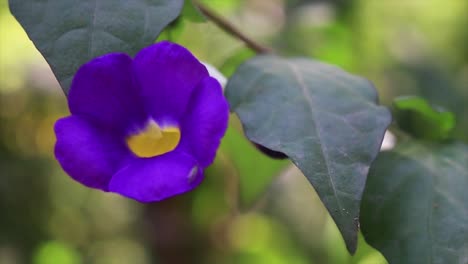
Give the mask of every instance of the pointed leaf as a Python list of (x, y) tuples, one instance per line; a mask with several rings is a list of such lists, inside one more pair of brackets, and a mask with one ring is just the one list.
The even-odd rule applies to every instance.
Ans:
[(354, 252), (356, 248), (360, 202), (369, 166), (377, 154), (386, 128), (390, 122), (390, 115), (387, 109), (376, 104), (376, 92), (371, 83), (364, 79), (347, 73), (336, 67), (308, 59), (285, 59), (274, 56), (258, 56), (240, 66), (227, 85), (226, 94), (232, 110), (236, 112), (242, 121), (247, 137), (254, 142), (273, 150), (285, 153), (299, 168), (314, 187), (339, 228), (350, 252)]
[(63, 90), (67, 93), (74, 74), (82, 64), (97, 56), (112, 52), (123, 52), (133, 55), (142, 48), (153, 43), (160, 31), (178, 16), (182, 9), (184, 0), (135, 0), (131, 1), (97, 0), (10, 0), (9, 3), (11, 12), (25, 29), (29, 37), (48, 62), (61, 85)]
[(468, 191), (468, 145), (460, 143), (441, 145), (425, 143), (408, 142), (391, 151), (382, 153), (376, 160), (371, 168), (362, 203), (361, 222), (361, 227), (367, 242), (382, 252), (390, 264), (443, 264), (448, 263), (461, 264), (468, 263)]
[(417, 138), (432, 140), (444, 140), (448, 138), (453, 131), (455, 124), (455, 117), (453, 113), (442, 109), (437, 109), (433, 107), (423, 98), (412, 96), (407, 97), (399, 97), (394, 100), (394, 108), (395, 118), (399, 127), (406, 132)]

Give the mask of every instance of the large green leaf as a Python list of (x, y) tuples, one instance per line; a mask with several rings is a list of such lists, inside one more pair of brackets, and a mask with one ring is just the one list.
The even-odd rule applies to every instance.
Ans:
[(394, 100), (394, 115), (399, 127), (408, 133), (417, 138), (432, 140), (446, 140), (451, 134), (455, 126), (455, 118), (454, 114), (445, 110), (432, 107), (425, 99), (413, 96), (409, 96), (407, 97), (399, 97)]
[(182, 9), (184, 2), (183, 0), (84, 0), (9, 0), (10, 10), (25, 29), (29, 37), (48, 62), (61, 85), (63, 90), (67, 93), (72, 79), (77, 69), (84, 63), (97, 56), (112, 52), (123, 52), (133, 55), (142, 48), (154, 42), (159, 33), (172, 21), (178, 16)]
[(356, 249), (360, 202), (369, 166), (377, 154), (386, 128), (390, 122), (390, 114), (387, 109), (376, 104), (376, 92), (371, 83), (364, 79), (347, 73), (334, 66), (307, 59), (285, 59), (274, 56), (258, 56), (240, 66), (227, 85), (226, 94), (232, 110), (236, 112), (242, 121), (247, 137), (254, 142), (276, 151), (283, 152), (297, 165), (314, 187), (336, 223), (345, 240), (348, 249), (352, 254)]
[(369, 243), (381, 251), (391, 264), (411, 264), (415, 263), (428, 264), (464, 264), (468, 262), (468, 146), (461, 143), (455, 143), (444, 145), (428, 144), (406, 142), (392, 151), (381, 153), (371, 168), (362, 202), (361, 225), (364, 236)]

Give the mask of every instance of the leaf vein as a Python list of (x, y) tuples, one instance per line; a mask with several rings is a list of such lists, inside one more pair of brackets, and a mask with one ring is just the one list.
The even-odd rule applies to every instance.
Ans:
[[(308, 104), (307, 104), (314, 118), (312, 120), (315, 125), (314, 127), (316, 131), (319, 141), (320, 150), (326, 166), (327, 172), (328, 177), (333, 191), (333, 195), (340, 209), (343, 209), (337, 194), (337, 190), (333, 179), (332, 170), (329, 163), (329, 159), (326, 153), (327, 151), (325, 144), (320, 143), (323, 139), (321, 130), (319, 125), (317, 121), (317, 117), (314, 110), (312, 106), (313, 104), (313, 100), (310, 96), (306, 89), (304, 82), (295, 65), (287, 61), (286, 65), (288, 65), (296, 80), (303, 94), (305, 99), (307, 100)], [(343, 216), (342, 210), (339, 210), (340, 214)]]

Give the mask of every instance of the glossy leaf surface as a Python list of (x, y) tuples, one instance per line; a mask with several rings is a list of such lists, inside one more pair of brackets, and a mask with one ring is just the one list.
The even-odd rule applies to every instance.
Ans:
[(83, 0), (79, 1), (69, 0), (9, 0), (10, 10), (26, 31), (29, 37), (48, 62), (60, 83), (63, 90), (67, 93), (72, 79), (77, 69), (83, 64), (93, 58), (111, 52), (122, 52), (133, 55), (142, 48), (153, 43), (161, 31), (180, 14), (184, 3), (184, 0), (135, 0), (131, 1), (119, 0)]
[(382, 252), (390, 263), (401, 264), (419, 263), (426, 264), (440, 264), (449, 263), (460, 264), (468, 262), (468, 181), (468, 145), (460, 143), (454, 143), (442, 145), (417, 142), (406, 142), (392, 151), (384, 152), (379, 156), (371, 168), (363, 199), (361, 211), (361, 227), (367, 242)]
[(293, 59), (285, 59), (274, 56), (259, 56), (241, 65), (227, 84), (226, 95), (230, 103), (231, 110), (236, 112), (242, 123), (247, 137), (254, 142), (275, 151), (285, 153), (300, 169), (314, 187), (336, 223), (346, 242), (349, 251), (354, 252), (356, 248), (359, 219), (359, 208), (363, 189), (370, 164), (378, 153), (385, 130), (390, 122), (390, 115), (387, 109), (376, 104), (377, 98), (376, 91), (370, 82), (362, 78), (347, 73), (336, 67), (316, 61), (301, 58)]

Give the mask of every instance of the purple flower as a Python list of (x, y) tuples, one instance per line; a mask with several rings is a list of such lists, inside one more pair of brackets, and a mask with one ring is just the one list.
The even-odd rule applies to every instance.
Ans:
[(184, 47), (168, 42), (160, 42), (141, 50), (133, 60), (126, 54), (113, 53), (94, 59), (81, 67), (76, 74), (72, 83), (68, 98), (71, 115), (58, 120), (55, 125), (57, 140), (54, 154), (64, 170), (75, 180), (89, 187), (117, 193), (142, 202), (157, 201), (192, 190), (202, 182), (204, 169), (213, 162), (218, 147), (227, 127), (228, 115), (228, 106), (219, 83), (209, 75), (205, 67)]

